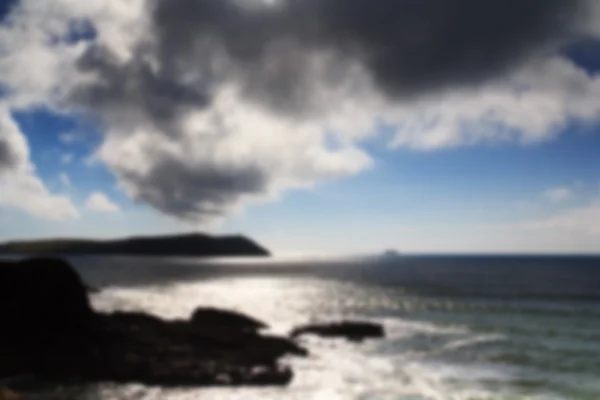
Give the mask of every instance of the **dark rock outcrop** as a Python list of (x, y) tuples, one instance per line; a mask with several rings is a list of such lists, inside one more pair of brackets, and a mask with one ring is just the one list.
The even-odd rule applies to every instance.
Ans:
[(214, 308), (199, 307), (192, 313), (191, 322), (199, 327), (206, 326), (217, 327), (221, 327), (247, 333), (255, 333), (262, 329), (267, 329), (268, 325), (261, 321), (234, 311), (216, 309)]
[(8, 388), (0, 387), (0, 400), (19, 400), (22, 398), (17, 393), (12, 391)]
[(49, 336), (56, 332), (65, 333), (79, 331), (94, 315), (88, 299), (87, 289), (77, 273), (64, 261), (57, 259), (34, 259), (20, 262), (0, 262), (0, 313), (1, 323), (0, 336), (6, 339), (17, 338), (22, 341), (32, 337), (39, 336), (40, 332), (44, 332), (44, 336)]
[(169, 386), (248, 385), (286, 385), (291, 381), (293, 374), (290, 368), (280, 364), (279, 359), (286, 355), (307, 355), (307, 351), (288, 338), (261, 335), (256, 331), (266, 325), (242, 314), (212, 309), (198, 309), (195, 320), (165, 320), (148, 314), (119, 312), (110, 314), (96, 313), (90, 306), (86, 287), (72, 268), (64, 261), (53, 259), (39, 259), (20, 262), (1, 262), (0, 267), (0, 361), (0, 377), (31, 376), (45, 381), (94, 383), (101, 382), (134, 383)]
[(323, 337), (333, 338), (338, 337), (346, 338), (351, 341), (355, 341), (359, 342), (369, 338), (381, 338), (385, 336), (383, 325), (369, 322), (344, 321), (339, 323), (319, 324), (313, 324), (295, 328), (290, 334), (292, 338), (307, 334), (311, 334)]

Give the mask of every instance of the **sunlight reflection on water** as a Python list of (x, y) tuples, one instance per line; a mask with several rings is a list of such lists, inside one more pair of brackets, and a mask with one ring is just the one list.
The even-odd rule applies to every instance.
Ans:
[[(94, 300), (96, 307), (106, 310), (121, 309), (150, 311), (169, 318), (187, 317), (198, 304), (241, 310), (271, 323), (274, 331), (284, 334), (295, 325), (315, 320), (334, 319), (357, 316), (357, 311), (382, 308), (388, 308), (393, 301), (383, 292), (371, 291), (354, 284), (315, 279), (302, 279), (259, 277), (246, 277), (191, 283), (175, 284), (164, 287), (155, 287), (132, 289), (108, 289)], [(338, 399), (382, 397), (385, 393), (412, 396), (424, 391), (431, 395), (437, 392), (432, 382), (414, 379), (414, 371), (408, 368), (403, 372), (395, 368), (393, 359), (376, 354), (377, 345), (373, 343), (358, 345), (350, 344), (340, 341), (323, 341), (309, 337), (306, 342), (313, 351), (314, 356), (307, 360), (290, 360), (296, 371), (296, 378), (289, 389), (239, 390), (219, 390), (203, 391), (202, 399), (264, 399), (284, 397), (290, 399)], [(431, 332), (463, 333), (464, 329), (449, 327), (441, 329), (430, 323), (411, 322), (391, 324), (387, 321), (391, 337), (410, 336), (416, 333)], [(132, 398), (142, 395), (144, 399), (151, 399), (155, 396), (166, 396), (170, 399), (192, 399), (198, 391), (175, 390), (166, 392), (155, 389), (132, 388)]]

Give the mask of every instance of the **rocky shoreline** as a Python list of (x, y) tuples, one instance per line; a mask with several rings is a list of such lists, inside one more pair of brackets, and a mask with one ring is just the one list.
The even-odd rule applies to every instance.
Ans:
[[(85, 284), (69, 264), (59, 259), (34, 259), (17, 262), (0, 262), (0, 315), (3, 327), (0, 331), (0, 379), (15, 376), (28, 376), (41, 381), (65, 383), (138, 383), (148, 385), (177, 386), (285, 386), (293, 380), (293, 371), (280, 360), (286, 356), (306, 357), (309, 352), (290, 337), (268, 335), (261, 332), (268, 326), (263, 322), (233, 311), (199, 307), (188, 320), (165, 320), (149, 314), (128, 312), (101, 313), (92, 309)], [(337, 324), (334, 331), (328, 330), (329, 335), (344, 336), (343, 325)], [(350, 324), (349, 337), (356, 337), (360, 324)], [(323, 333), (314, 327), (310, 330), (299, 328), (294, 332)]]

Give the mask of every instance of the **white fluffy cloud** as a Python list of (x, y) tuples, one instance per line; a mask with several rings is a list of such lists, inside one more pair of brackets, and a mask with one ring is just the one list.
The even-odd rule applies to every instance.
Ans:
[[(193, 222), (205, 222), (222, 216), (248, 202), (270, 199), (289, 189), (310, 187), (321, 182), (358, 174), (374, 163), (361, 144), (376, 135), (381, 124), (391, 127), (394, 132), (389, 147), (429, 151), (459, 146), (492, 143), (535, 143), (555, 138), (572, 118), (596, 124), (600, 117), (600, 78), (587, 73), (564, 56), (536, 57), (510, 73), (480, 86), (456, 89), (392, 101), (380, 92), (361, 68), (352, 69), (346, 80), (332, 87), (311, 87), (311, 94), (322, 107), (306, 115), (285, 114), (253, 100), (236, 80), (226, 81), (212, 91), (211, 103), (186, 109), (162, 125), (147, 116), (147, 108), (162, 111), (165, 100), (177, 90), (155, 74), (156, 66), (151, 52), (142, 64), (131, 62), (142, 40), (148, 36), (148, 2), (117, 0), (22, 0), (18, 9), (0, 29), (0, 79), (10, 90), (8, 101), (13, 109), (43, 105), (66, 112), (79, 106), (72, 101), (73, 91), (97, 81), (99, 71), (110, 75), (122, 92), (118, 93), (127, 104), (109, 104), (98, 102), (89, 110), (104, 123), (105, 138), (95, 157), (114, 172), (125, 191), (134, 199), (148, 204), (163, 213)], [(85, 42), (73, 43), (59, 39), (68, 36), (74, 20), (91, 20), (98, 33), (96, 43), (111, 51), (111, 57), (94, 61), (96, 70), (81, 71), (77, 62), (91, 45)], [(593, 34), (600, 33), (600, 14), (589, 12), (590, 19), (581, 23)], [(104, 212), (116, 207), (98, 192), (94, 203), (104, 203)], [(197, 79), (198, 70), (184, 68), (184, 78)], [(2, 145), (0, 141), (0, 174), (2, 167)], [(134, 71), (138, 80), (126, 79)], [(104, 90), (101, 82), (93, 90)], [(137, 87), (148, 83), (146, 91)], [(594, 11), (599, 7), (590, 2)]]
[(107, 213), (116, 213), (120, 212), (119, 206), (112, 201), (104, 194), (100, 192), (93, 192), (88, 198), (86, 202), (86, 208), (91, 211)]
[(574, 190), (568, 187), (557, 187), (546, 190), (543, 194), (543, 197), (549, 201), (556, 204), (563, 203), (572, 199), (576, 196)]
[(26, 140), (13, 120), (7, 108), (0, 104), (0, 207), (19, 209), (39, 218), (50, 220), (60, 220), (76, 218), (80, 215), (68, 197), (53, 195), (36, 174), (34, 166), (29, 162), (29, 150)]
[(586, 205), (577, 207), (561, 211), (545, 218), (528, 222), (518, 225), (522, 228), (531, 231), (550, 231), (558, 234), (562, 234), (565, 239), (571, 235), (576, 234), (583, 234), (597, 238), (600, 237), (600, 201), (595, 200)]
[(0, 78), (10, 92), (10, 101), (13, 107), (47, 106), (56, 109), (60, 109), (65, 95), (78, 78), (76, 67), (77, 60), (86, 47), (84, 43), (69, 43), (69, 35), (75, 34), (79, 21), (92, 21), (102, 41), (110, 46), (119, 54), (125, 56), (135, 38), (143, 32), (143, 16), (142, 7), (148, 3), (144, 0), (91, 0), (83, 2), (76, 0), (52, 0), (46, 1), (22, 0), (0, 27)]
[(69, 198), (65, 196), (55, 195), (51, 194), (41, 180), (31, 173), (23, 173), (15, 172), (0, 179), (0, 207), (19, 209), (24, 211), (36, 217), (47, 220), (64, 220), (78, 218), (80, 214)]

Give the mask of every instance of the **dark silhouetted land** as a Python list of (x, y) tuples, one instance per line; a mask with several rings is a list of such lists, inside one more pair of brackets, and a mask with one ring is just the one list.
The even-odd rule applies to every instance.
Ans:
[(269, 252), (255, 242), (243, 236), (231, 236), (217, 237), (201, 234), (188, 234), (184, 235), (153, 237), (142, 237), (113, 240), (94, 240), (60, 239), (13, 242), (0, 244), (0, 254), (30, 254), (34, 255), (43, 254), (82, 255), (120, 255), (153, 256), (211, 257), (239, 257), (270, 256)]
[[(293, 371), (282, 359), (289, 356), (306, 357), (310, 353), (291, 337), (264, 334), (262, 330), (270, 328), (268, 324), (238, 311), (201, 306), (196, 308), (190, 318), (169, 320), (141, 312), (119, 312), (107, 313), (94, 309), (86, 284), (76, 270), (66, 261), (56, 258), (32, 258), (20, 261), (0, 261), (0, 379), (19, 377), (55, 384), (82, 383), (138, 383), (155, 386), (286, 386), (293, 380)], [(383, 337), (383, 327), (372, 323), (348, 321), (336, 324), (306, 325), (293, 330), (293, 335), (314, 334), (326, 337), (345, 337), (358, 341), (371, 337)]]

